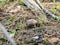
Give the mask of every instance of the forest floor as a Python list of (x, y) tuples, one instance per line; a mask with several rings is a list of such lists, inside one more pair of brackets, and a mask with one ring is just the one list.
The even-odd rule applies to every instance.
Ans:
[[(34, 11), (32, 12), (29, 8), (26, 7), (26, 6), (16, 5), (16, 6), (12, 7), (8, 5), (8, 8), (6, 4), (5, 7), (3, 9), (5, 9), (6, 11), (8, 11), (9, 14), (7, 14), (8, 15), (4, 14), (2, 15), (2, 14), (0, 14), (0, 21), (4, 25), (8, 32), (12, 30), (15, 30), (16, 32), (13, 38), (16, 40), (17, 43), (18, 43), (19, 45), (60, 45), (60, 21), (57, 20), (55, 20), (49, 16), (46, 16), (46, 14), (42, 11), (42, 8), (41, 11)], [(60, 10), (57, 10), (60, 9), (60, 2), (57, 2), (57, 3), (42, 3), (46, 9), (47, 8), (48, 10), (55, 14), (55, 15), (60, 16)], [(36, 21), (39, 21), (39, 23), (40, 25), (39, 26), (36, 26), (31, 28), (26, 28), (26, 20), (29, 20), (29, 19), (35, 19)], [(40, 41), (40, 43), (37, 44), (36, 42), (35, 43), (27, 43), (32, 40), (32, 37), (40, 35), (42, 36), (42, 38), (41, 37), (42, 41)], [(2, 43), (0, 45), (5, 45)], [(8, 45), (7, 43), (6, 45)], [(39, 14), (39, 13), (41, 13)], [(10, 7), (11, 7), (11, 8)], [(58, 7), (58, 8), (57, 8)], [(5, 15), (6, 15), (6, 16)], [(1, 36), (1, 35), (0, 36)]]

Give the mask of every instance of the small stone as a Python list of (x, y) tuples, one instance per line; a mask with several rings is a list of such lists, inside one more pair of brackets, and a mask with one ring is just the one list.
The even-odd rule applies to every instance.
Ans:
[(36, 36), (31, 38), (35, 39), (38, 39), (40, 37), (38, 36)]
[(34, 19), (30, 19), (26, 21), (27, 25), (34, 24), (36, 24), (38, 22)]
[(37, 24), (38, 22), (34, 19), (30, 19), (26, 21), (26, 25), (29, 26), (33, 26)]
[(32, 37), (32, 40), (28, 42), (31, 43), (36, 43), (34, 42), (38, 43), (41, 43), (43, 40), (43, 36), (39, 35), (38, 36)]

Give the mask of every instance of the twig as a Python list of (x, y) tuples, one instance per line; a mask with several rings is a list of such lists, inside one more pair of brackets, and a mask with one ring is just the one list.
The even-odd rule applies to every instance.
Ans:
[(23, 3), (29, 7), (27, 8), (34, 9), (40, 9), (40, 7), (32, 0), (22, 0)]
[(53, 18), (56, 19), (56, 16), (52, 13), (49, 11), (44, 7), (43, 6), (40, 2), (39, 0), (35, 0), (35, 1), (39, 6), (42, 10), (43, 9), (44, 12), (49, 15)]
[(13, 45), (17, 45), (15, 41), (11, 38), (9, 34), (2, 24), (0, 22), (0, 28), (1, 30), (4, 34), (8, 41), (11, 41), (9, 42)]
[(26, 4), (28, 7), (29, 8), (32, 10), (33, 9), (39, 9), (39, 10), (43, 9), (43, 10), (46, 14), (47, 16), (47, 14), (51, 16), (52, 18), (57, 19), (55, 15), (49, 11), (44, 7), (43, 6), (40, 2), (39, 0), (34, 0), (36, 1), (32, 0), (22, 0), (24, 4)]

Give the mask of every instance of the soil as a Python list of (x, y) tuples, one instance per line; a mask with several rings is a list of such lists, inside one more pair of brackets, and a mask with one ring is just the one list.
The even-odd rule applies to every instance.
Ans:
[[(16, 31), (15, 36), (13, 37), (17, 43), (17, 44), (21, 45), (50, 45), (48, 44), (52, 45), (60, 45), (60, 22), (57, 20), (52, 19), (51, 17), (47, 17), (46, 15), (42, 10), (41, 8), (41, 11), (38, 12), (36, 11), (33, 12), (25, 6), (20, 6), (20, 11), (19, 11), (15, 13), (11, 13), (7, 15), (9, 16), (0, 16), (0, 22), (4, 25), (7, 30), (7, 31), (14, 30)], [(26, 27), (26, 20), (30, 19), (34, 19), (38, 21), (39, 21), (38, 16), (40, 18), (41, 17), (45, 19), (44, 21), (43, 19), (43, 22), (40, 20), (42, 23), (41, 22), (39, 27), (35, 26), (37, 27), (28, 28), (24, 28)], [(43, 42), (39, 43), (35, 44), (37, 43), (26, 43), (28, 42), (33, 39), (31, 38), (37, 35), (42, 35), (43, 37)], [(52, 3), (42, 3), (44, 6), (45, 7), (49, 10), (50, 9), (54, 7), (54, 6), (58, 6), (56, 5), (60, 6), (60, 3), (59, 2), (54, 4)], [(47, 44), (45, 42), (44, 44), (44, 40), (46, 42), (45, 40), (48, 40), (50, 42)], [(60, 15), (60, 12), (58, 12), (58, 15)], [(51, 7), (52, 5), (53, 7)], [(1, 45), (3, 45), (2, 43)], [(19, 5), (18, 4), (18, 6), (19, 6)], [(14, 8), (14, 7), (13, 6), (13, 8)], [(7, 10), (7, 9), (6, 8), (6, 10)], [(9, 11), (10, 11), (10, 10), (9, 9)], [(56, 13), (56, 12), (55, 11), (55, 13)], [(40, 14), (39, 15), (39, 13), (40, 13)], [(0, 15), (1, 15), (1, 14), (0, 13)], [(36, 17), (36, 15), (37, 15), (37, 16)], [(56, 40), (55, 41), (55, 39), (56, 39)], [(53, 40), (53, 41), (52, 42), (52, 40)], [(3, 41), (3, 43), (4, 43), (4, 42)], [(8, 44), (7, 43), (7, 45), (8, 45)]]

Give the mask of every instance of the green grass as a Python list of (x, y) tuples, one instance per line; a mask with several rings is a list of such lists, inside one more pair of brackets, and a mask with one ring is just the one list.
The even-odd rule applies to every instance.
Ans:
[(60, 10), (60, 6), (56, 6), (56, 8), (59, 12)]
[(12, 24), (14, 16), (9, 16), (9, 20), (8, 18), (7, 23), (8, 25)]
[(40, 24), (43, 24), (45, 20), (44, 18), (40, 17), (38, 17), (38, 20)]
[(47, 39), (43, 41), (44, 45), (52, 45)]
[(19, 0), (19, 2), (17, 2), (21, 5), (23, 5), (25, 4), (21, 1), (23, 0)]
[(5, 3), (6, 0), (1, 0), (0, 3), (0, 7), (3, 7)]
[(8, 33), (10, 34), (14, 34), (15, 32), (15, 30), (12, 30)]
[(53, 3), (57, 2), (55, 1), (57, 0), (52, 0)]
[(49, 10), (55, 14), (56, 13), (56, 9), (54, 8), (52, 8)]

